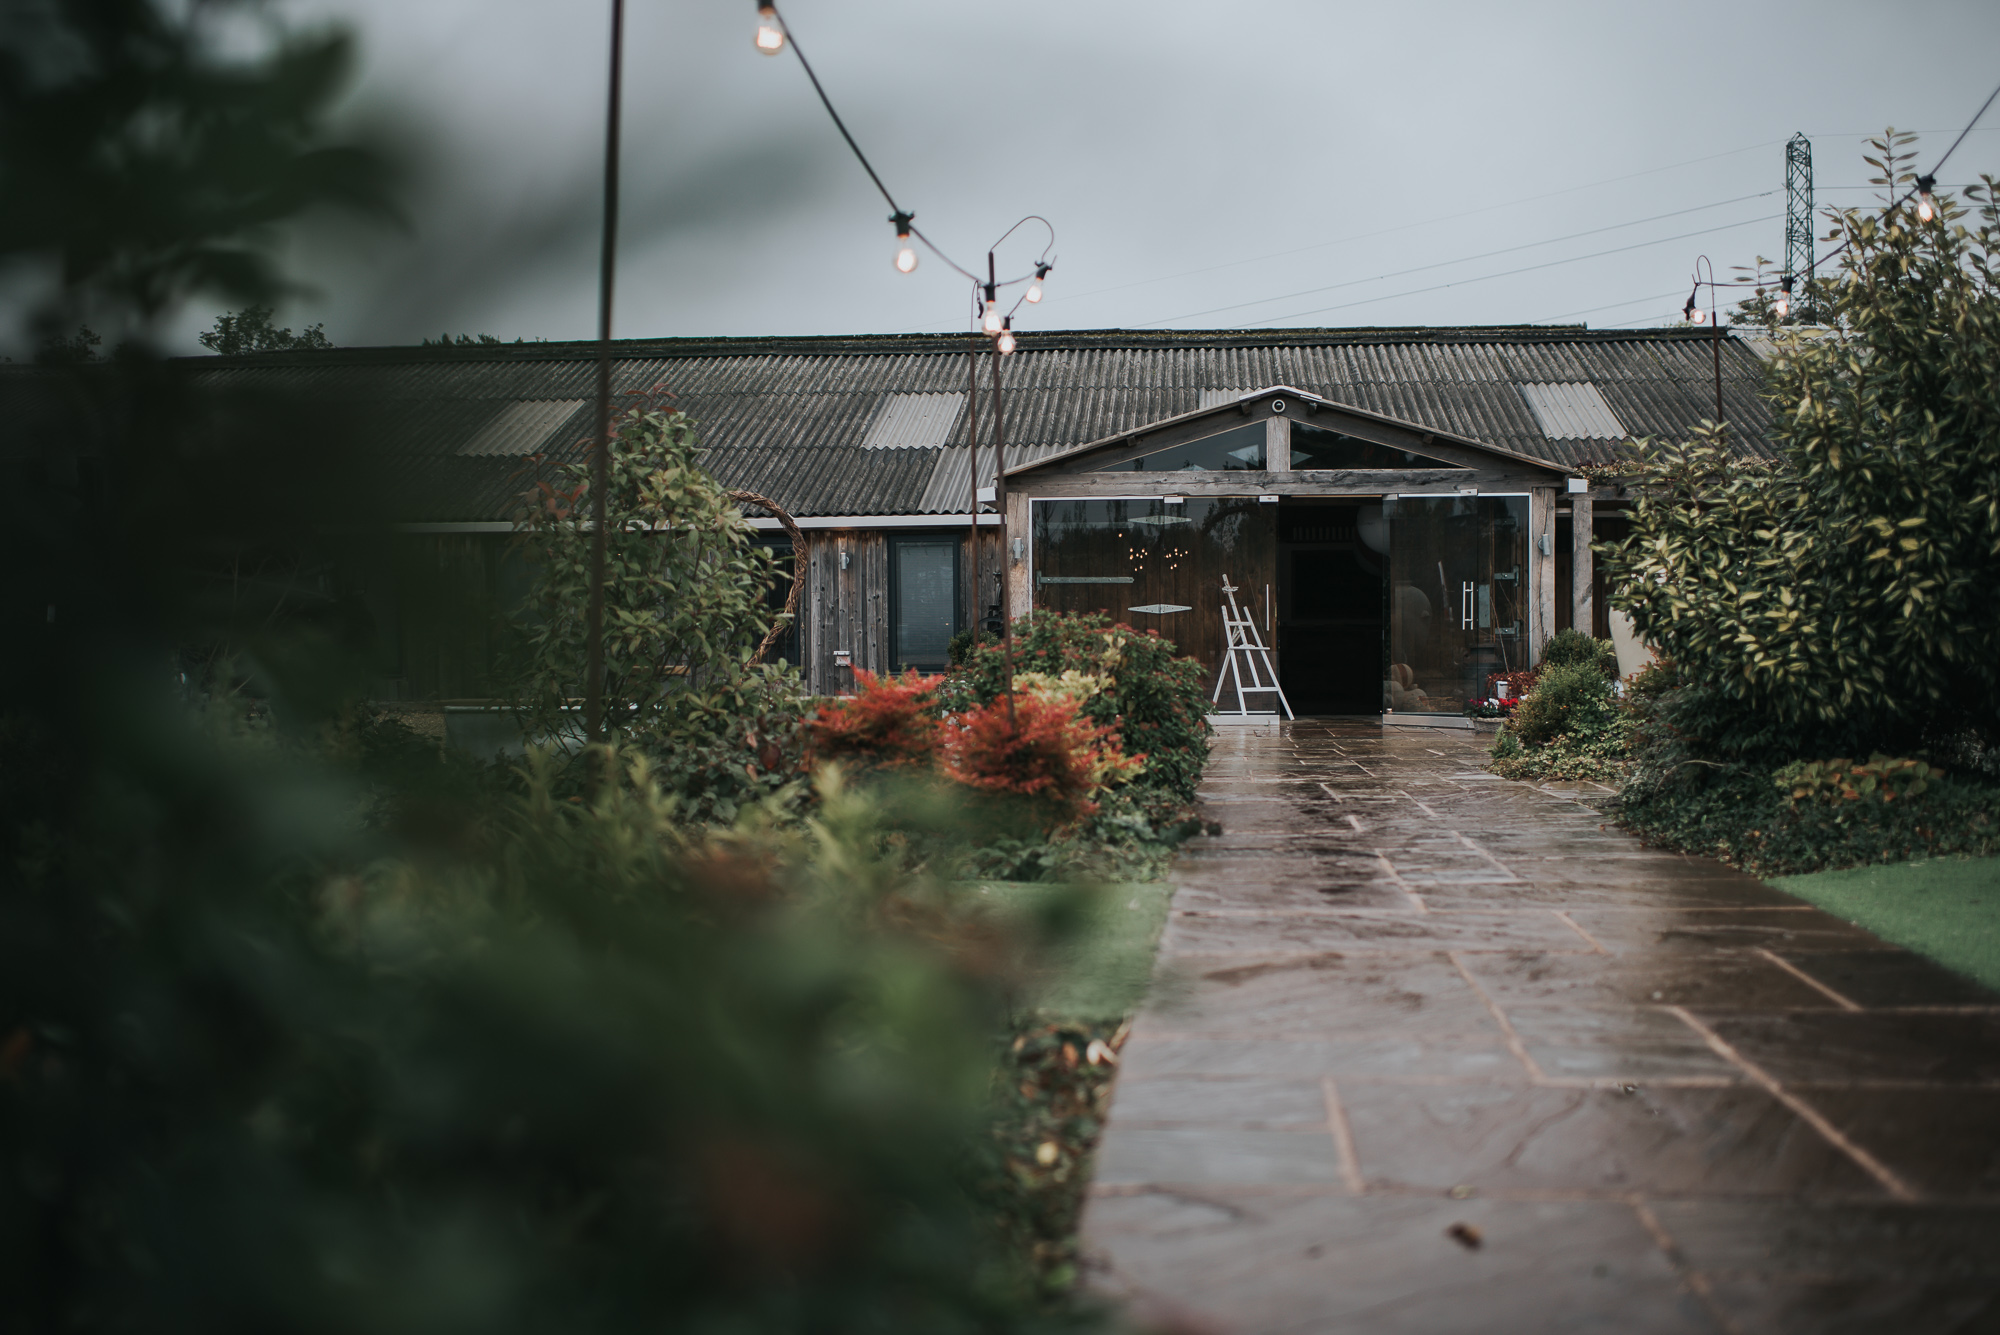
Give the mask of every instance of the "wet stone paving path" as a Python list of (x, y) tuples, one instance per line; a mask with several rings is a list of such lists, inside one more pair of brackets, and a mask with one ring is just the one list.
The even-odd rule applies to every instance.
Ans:
[(1483, 740), (1468, 733), (1331, 721), (1220, 731), (1201, 795), (1222, 831), (1183, 850), (1152, 996), (1127, 1040), (1082, 1231), (1093, 1283), (1189, 1330), (1228, 1332), (1923, 1332), (2000, 1330), (2000, 997), (1723, 865), (1643, 847), (1567, 791), (1501, 780), (1482, 772)]

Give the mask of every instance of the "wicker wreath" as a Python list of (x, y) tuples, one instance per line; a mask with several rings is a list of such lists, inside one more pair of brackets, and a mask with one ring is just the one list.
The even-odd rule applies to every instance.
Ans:
[(789, 626), (796, 624), (801, 592), (807, 570), (808, 552), (804, 535), (788, 512), (773, 500), (760, 494), (744, 490), (730, 490), (725, 493), (732, 501), (765, 509), (775, 516), (792, 540), (794, 552), (794, 567), (791, 587), (788, 593), (782, 619), (774, 624), (756, 651), (748, 661), (748, 666), (761, 663)]

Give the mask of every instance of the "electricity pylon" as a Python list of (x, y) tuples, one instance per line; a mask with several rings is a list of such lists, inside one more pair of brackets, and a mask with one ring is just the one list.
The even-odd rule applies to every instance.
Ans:
[(1817, 324), (1818, 314), (1813, 306), (1809, 285), (1813, 274), (1814, 254), (1813, 187), (1811, 143), (1802, 133), (1795, 133), (1785, 147), (1786, 181), (1786, 217), (1784, 273), (1801, 321)]

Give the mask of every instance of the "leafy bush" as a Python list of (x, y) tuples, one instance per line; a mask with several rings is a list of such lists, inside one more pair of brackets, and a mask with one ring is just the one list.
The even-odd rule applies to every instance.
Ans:
[[(1159, 791), (1181, 803), (1191, 802), (1207, 755), (1209, 738), (1203, 668), (1195, 659), (1177, 657), (1174, 645), (1151, 630), (1141, 633), (1099, 614), (1035, 614), (1015, 626), (1015, 670), (1056, 678), (1075, 671), (1105, 683), (1082, 702), (1084, 718), (1113, 730), (1126, 757), (1144, 757), (1147, 767), (1132, 782)], [(943, 708), (953, 713), (1000, 698), (1006, 666), (1004, 645), (992, 642), (967, 644), (964, 668), (950, 677), (942, 691)]]
[(1580, 634), (1566, 640), (1560, 635), (1550, 642), (1530, 689), (1508, 715), (1491, 751), (1490, 770), (1505, 777), (1534, 780), (1591, 780), (1616, 783), (1628, 765), (1632, 720), (1613, 695), (1616, 666), (1608, 677), (1598, 642)]
[(813, 759), (857, 763), (864, 767), (934, 767), (938, 759), (939, 725), (935, 709), (935, 694), (942, 677), (920, 675), (913, 670), (898, 678), (857, 669), (855, 675), (859, 689), (852, 698), (824, 701), (808, 726)]
[(1669, 774), (1649, 770), (1625, 786), (1618, 804), (1619, 822), (1650, 844), (1721, 859), (1760, 875), (1792, 874), (1920, 857), (2000, 854), (2000, 786), (1950, 778), (1928, 780), (1922, 793), (1905, 800), (1794, 800), (1792, 778), (1752, 766), (1689, 761)]
[[(764, 595), (777, 573), (774, 555), (754, 543), (736, 505), (698, 465), (693, 423), (680, 412), (641, 403), (618, 418), (609, 454), (603, 635), (605, 727), (611, 740), (643, 749), (654, 762), (656, 778), (688, 801), (692, 813), (723, 821), (802, 773), (804, 689), (794, 668), (748, 665), (771, 622)], [(530, 736), (574, 758), (586, 744), (579, 702), (585, 693), (591, 537), (588, 464), (557, 465), (528, 490), (516, 524), (534, 575), (529, 607), (519, 627), (524, 648), (519, 672), (523, 723)]]
[(1602, 675), (1615, 680), (1619, 675), (1615, 647), (1611, 641), (1596, 639), (1573, 627), (1560, 631), (1544, 644), (1539, 665), (1541, 669), (1579, 665), (1594, 666)]
[(1545, 746), (1565, 733), (1595, 734), (1604, 731), (1615, 718), (1617, 708), (1610, 683), (1593, 660), (1543, 668), (1536, 685), (1514, 711), (1508, 727), (1526, 747)]
[[(1838, 280), (1821, 289), (1823, 329), (1780, 329), (1767, 370), (1777, 462), (1741, 461), (1718, 428), (1703, 428), (1687, 443), (1646, 445), (1625, 479), (1637, 495), (1630, 538), (1605, 550), (1617, 605), (1686, 678), (1688, 695), (1674, 708), (1682, 735), (1706, 756), (1770, 768), (1789, 760), (1900, 749), (1913, 738), (1969, 730), (1989, 743), (2000, 736), (2000, 619), (1991, 614), (1992, 589), (2000, 585), (2000, 345), (2000, 221), (1990, 182), (1973, 190), (1976, 218), (1942, 194), (1935, 220), (1920, 222), (1910, 206), (1838, 215), (1832, 234), (1842, 245)], [(1906, 135), (1875, 142), (1878, 182), (1902, 199), (1913, 174)]]
[(1115, 732), (1082, 716), (1075, 701), (1024, 693), (1016, 696), (1011, 709), (1005, 699), (972, 708), (948, 724), (944, 745), (944, 772), (950, 778), (973, 789), (1005, 798), (1020, 798), (1043, 816), (1043, 825), (1057, 828), (1096, 811), (1093, 798), (1107, 787), (1143, 772), (1143, 761), (1122, 754)]
[(1878, 752), (1862, 763), (1843, 758), (1814, 762), (1795, 762), (1778, 770), (1773, 779), (1779, 790), (1789, 792), (1791, 801), (1853, 802), (1874, 800), (1884, 803), (1900, 800), (1907, 801), (1921, 795), (1933, 780), (1945, 777), (1945, 772), (1917, 759), (1887, 757)]

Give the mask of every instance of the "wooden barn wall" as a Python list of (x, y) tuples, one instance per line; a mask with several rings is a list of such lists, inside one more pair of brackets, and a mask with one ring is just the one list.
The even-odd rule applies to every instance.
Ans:
[[(976, 621), (979, 607), (974, 588), (966, 528), (889, 530), (867, 529), (808, 531), (808, 575), (800, 607), (800, 662), (809, 689), (818, 694), (833, 695), (852, 693), (856, 683), (850, 668), (836, 665), (836, 650), (849, 650), (851, 667), (879, 673), (891, 669), (889, 556), (889, 539), (896, 533), (929, 536), (949, 532), (961, 538), (961, 627)], [(997, 527), (980, 530), (980, 576), (988, 605), (998, 600), (1002, 550)], [(848, 556), (847, 568), (841, 569), (841, 554)]]
[(490, 698), (498, 691), (506, 642), (506, 607), (525, 592), (525, 581), (514, 577), (514, 554), (506, 534), (409, 534), (397, 540), (395, 617), (396, 647), (385, 697), (409, 700), (466, 700)]

